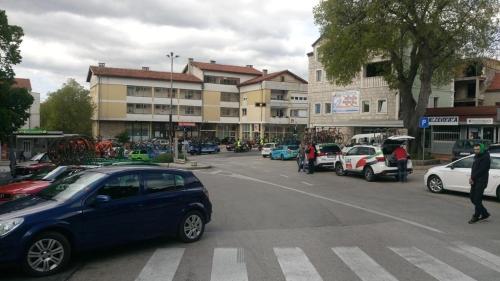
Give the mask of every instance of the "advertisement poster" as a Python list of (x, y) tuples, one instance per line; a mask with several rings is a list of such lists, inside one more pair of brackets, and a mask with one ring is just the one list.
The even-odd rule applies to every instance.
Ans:
[(334, 92), (332, 98), (332, 113), (350, 113), (359, 112), (359, 91), (352, 90), (350, 91)]

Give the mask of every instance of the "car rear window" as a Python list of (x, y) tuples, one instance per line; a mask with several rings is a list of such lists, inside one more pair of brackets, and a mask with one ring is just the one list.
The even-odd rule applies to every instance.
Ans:
[(340, 147), (339, 147), (335, 145), (330, 145), (326, 146), (320, 147), (320, 152), (329, 153), (336, 153), (341, 151)]

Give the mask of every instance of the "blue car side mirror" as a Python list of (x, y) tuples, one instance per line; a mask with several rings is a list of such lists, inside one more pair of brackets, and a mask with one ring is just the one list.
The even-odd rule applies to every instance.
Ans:
[(107, 203), (111, 201), (111, 197), (107, 195), (97, 195), (95, 199), (94, 204), (99, 205), (105, 203)]

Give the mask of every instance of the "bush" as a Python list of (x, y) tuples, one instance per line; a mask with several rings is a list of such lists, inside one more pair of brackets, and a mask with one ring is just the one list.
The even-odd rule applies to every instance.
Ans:
[(161, 154), (154, 159), (153, 158), (153, 162), (160, 163), (172, 163), (173, 161), (173, 155), (169, 153), (165, 153)]

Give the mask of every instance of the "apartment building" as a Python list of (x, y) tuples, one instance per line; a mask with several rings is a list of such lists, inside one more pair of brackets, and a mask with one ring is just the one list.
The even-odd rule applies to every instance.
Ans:
[[(87, 81), (90, 85), (90, 94), (96, 107), (92, 119), (92, 136), (107, 139), (113, 138), (123, 131), (128, 131), (129, 135), (133, 141), (147, 140), (153, 138), (169, 138), (169, 116), (172, 112), (172, 120), (175, 125), (176, 134), (180, 136), (185, 132), (192, 136), (197, 136), (200, 125), (203, 121), (202, 112), (202, 99), (203, 81), (194, 76), (189, 74), (154, 71), (145, 66), (141, 70), (106, 67), (103, 62), (96, 66), (90, 66), (87, 77)], [(171, 77), (173, 82), (173, 92), (170, 91), (171, 85), (170, 81)]]
[[(169, 115), (171, 111), (176, 136), (199, 137), (203, 139), (214, 139), (235, 138), (250, 139), (264, 135), (266, 130), (273, 135), (282, 135), (291, 129), (283, 129), (285, 125), (305, 125), (307, 114), (306, 81), (288, 71), (267, 75), (250, 65), (242, 66), (219, 64), (214, 61), (206, 62), (198, 62), (190, 59), (181, 73), (154, 71), (146, 67), (139, 69), (128, 69), (107, 67), (103, 62), (97, 66), (90, 66), (87, 79), (90, 84), (90, 94), (96, 106), (93, 118), (93, 136), (109, 139), (126, 130), (134, 142), (154, 138), (169, 138)], [(250, 111), (253, 115), (254, 108), (240, 108), (243, 102), (242, 87), (246, 93), (253, 87), (263, 88), (264, 100), (269, 100), (268, 114), (261, 120), (245, 120), (242, 126), (241, 113)], [(272, 91), (275, 97), (280, 90), (282, 101), (273, 101), (271, 106)], [(170, 80), (171, 76), (173, 81), (173, 91), (170, 95)], [(249, 132), (250, 124), (258, 126), (252, 126), (252, 134), (242, 133)], [(265, 123), (273, 125), (275, 121), (277, 126), (260, 126)]]
[(243, 66), (239, 66), (220, 64), (213, 60), (208, 63), (195, 61), (189, 57), (188, 62), (183, 71), (184, 74), (192, 75), (203, 81), (203, 91), (202, 95), (203, 101), (203, 121), (200, 128), (200, 134), (202, 138), (210, 139), (215, 137), (220, 139), (229, 138), (239, 138), (240, 110), (240, 94), (239, 85), (254, 78), (262, 76), (262, 72), (256, 69), (251, 65)]
[(263, 75), (239, 84), (240, 91), (241, 115), (240, 138), (258, 140), (262, 137), (266, 140), (280, 139), (298, 132), (303, 132), (307, 125), (308, 119), (307, 81), (287, 70), (268, 74), (265, 69)]
[[(319, 38), (312, 46), (314, 51), (307, 54), (309, 62), (309, 85), (308, 94), (310, 102), (310, 118), (309, 127), (319, 130), (334, 127), (340, 129), (344, 135), (351, 136), (355, 134), (370, 133), (393, 128), (404, 129), (403, 122), (400, 117), (400, 98), (397, 90), (390, 89), (383, 76), (385, 71), (390, 71), (390, 63), (381, 57), (375, 57), (367, 64), (362, 67), (350, 85), (345, 86), (339, 85), (327, 79), (324, 68), (318, 58), (318, 48), (322, 42)], [(429, 100), (429, 107), (448, 107), (453, 105), (453, 83), (442, 87), (433, 87), (433, 92)], [(417, 81), (412, 92), (417, 96), (419, 91), (419, 85)]]

